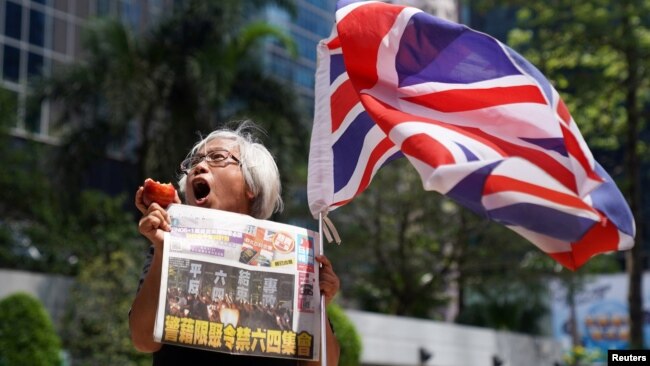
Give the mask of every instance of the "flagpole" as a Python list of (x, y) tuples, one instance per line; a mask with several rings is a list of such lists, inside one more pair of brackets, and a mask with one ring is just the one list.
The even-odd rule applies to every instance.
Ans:
[[(325, 296), (321, 293), (321, 366), (327, 366), (327, 360), (326, 323), (326, 309)], [(322, 211), (319, 214), (319, 251), (322, 256), (324, 254), (323, 235), (323, 224)], [(320, 280), (320, 270), (319, 272), (319, 282)], [(323, 266), (320, 264), (319, 268)]]

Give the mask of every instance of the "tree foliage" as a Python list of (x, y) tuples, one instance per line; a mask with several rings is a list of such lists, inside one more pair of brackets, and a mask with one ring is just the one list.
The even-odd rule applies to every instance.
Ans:
[(362, 309), (397, 315), (429, 317), (433, 309), (445, 303), (444, 285), (450, 269), (453, 244), (453, 216), (447, 215), (444, 204), (439, 195), (423, 191), (416, 172), (409, 166), (403, 165), (404, 161), (398, 161), (384, 168), (375, 178), (372, 186), (348, 205), (339, 209), (333, 217), (336, 222), (344, 223), (341, 227), (342, 236), (346, 242), (340, 247), (331, 250), (334, 265), (342, 269), (336, 272), (341, 276), (342, 290), (347, 297), (353, 297)]
[[(107, 257), (98, 257), (83, 264), (68, 301), (68, 308), (64, 328), (65, 347), (70, 353), (76, 365), (151, 365), (151, 355), (137, 352), (131, 343), (128, 322), (128, 313), (137, 287), (140, 270), (140, 256), (124, 251), (114, 251)], [(124, 240), (131, 240), (127, 236)]]
[[(9, 133), (15, 114), (7, 113), (0, 116), (0, 164), (3, 168), (3, 172), (0, 176), (0, 209), (3, 213), (0, 224), (0, 267), (28, 269), (39, 271), (65, 272), (57, 258), (61, 257), (60, 247), (50, 240), (57, 236), (66, 226), (61, 226), (62, 210), (61, 203), (49, 179), (47, 157), (52, 149), (34, 141), (14, 138)], [(0, 89), (0, 104), (3, 110), (15, 110), (14, 100), (4, 98), (5, 92)], [(39, 238), (47, 238), (47, 242), (41, 242)]]
[[(65, 202), (48, 180), (43, 170), (35, 169), (25, 171), (24, 166), (17, 166), (14, 175), (0, 179), (0, 188), (12, 193), (0, 199), (0, 205), (7, 207), (7, 213), (0, 221), (0, 245), (3, 249), (0, 258), (0, 267), (70, 275), (76, 274), (80, 264), (99, 256), (107, 256), (112, 252), (127, 249), (134, 245), (133, 238), (137, 236), (131, 212), (124, 210), (124, 196), (112, 197), (103, 192), (88, 190), (78, 192), (75, 203)], [(27, 142), (34, 150), (21, 149), (15, 160), (9, 160), (6, 154), (2, 160), (17, 164), (24, 159), (35, 160), (34, 167), (38, 166), (38, 157), (43, 156), (42, 146)], [(124, 239), (131, 237), (130, 241)]]
[(650, 20), (647, 16), (650, 6), (650, 1), (640, 0), (613, 2), (602, 0), (583, 1), (578, 3), (564, 0), (550, 1), (527, 1), (519, 12), (520, 28), (514, 31), (510, 39), (512, 44), (519, 49), (556, 83), (556, 87), (564, 97), (575, 119), (601, 162), (617, 178), (634, 216), (637, 226), (634, 248), (627, 252), (626, 266), (630, 275), (629, 288), (629, 305), (631, 322), (630, 342), (633, 347), (641, 347), (643, 343), (643, 316), (641, 289), (641, 275), (644, 267), (645, 247), (644, 232), (648, 228), (643, 214), (644, 202), (648, 203), (648, 195), (641, 189), (650, 177), (642, 173), (648, 162), (645, 152), (648, 148), (647, 141), (640, 137), (647, 128), (648, 111), (650, 106)]
[(354, 326), (340, 306), (334, 303), (327, 306), (327, 315), (332, 324), (337, 339), (340, 345), (341, 352), (340, 350), (339, 366), (356, 366), (360, 365), (362, 346), (361, 339)]
[(61, 366), (61, 342), (55, 331), (51, 320), (45, 309), (39, 300), (26, 293), (17, 293), (0, 300), (0, 366), (19, 366), (23, 365), (44, 366)]
[(534, 282), (535, 289), (529, 287), (531, 283), (524, 283), (520, 281), (507, 281), (492, 278), (486, 281), (476, 288), (467, 301), (468, 302), (456, 321), (461, 324), (466, 324), (487, 327), (495, 329), (513, 331), (529, 334), (542, 334), (541, 323), (541, 316), (547, 312), (545, 297), (546, 292), (541, 281)]
[[(166, 181), (174, 181), (178, 172), (177, 165), (197, 139), (199, 133), (205, 134), (227, 120), (253, 114), (264, 128), (298, 132), (285, 134), (282, 141), (291, 143), (277, 146), (287, 149), (295, 145), (304, 147), (304, 129), (300, 123), (301, 118), (289, 88), (259, 72), (256, 48), (260, 41), (268, 37), (276, 38), (290, 49), (294, 46), (289, 37), (268, 24), (248, 21), (246, 15), (268, 4), (288, 5), (287, 1), (205, 1), (193, 0), (182, 3), (171, 17), (164, 19), (145, 34), (136, 34), (116, 20), (104, 19), (93, 22), (84, 37), (84, 46), (87, 51), (86, 59), (47, 81), (39, 94), (61, 104), (61, 133), (65, 140), (63, 158), (77, 157), (77, 163), (67, 184), (78, 187), (84, 174), (97, 158), (111, 153), (137, 165), (136, 183), (149, 176)], [(288, 173), (293, 166), (279, 165)], [(285, 158), (281, 163), (291, 163), (292, 159)]]

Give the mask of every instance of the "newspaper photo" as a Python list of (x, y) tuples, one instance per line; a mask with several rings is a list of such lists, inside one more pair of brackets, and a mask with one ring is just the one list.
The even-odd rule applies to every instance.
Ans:
[(226, 353), (308, 360), (319, 360), (320, 340), (320, 293), (316, 257), (320, 246), (317, 233), (303, 228), (250, 217), (246, 215), (185, 205), (173, 204), (168, 210), (172, 223), (172, 230), (165, 235), (159, 300), (153, 338), (159, 342)]

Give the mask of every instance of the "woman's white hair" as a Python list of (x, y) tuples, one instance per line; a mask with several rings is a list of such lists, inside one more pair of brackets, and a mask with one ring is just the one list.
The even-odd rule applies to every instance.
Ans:
[[(283, 202), (281, 196), (281, 185), (279, 171), (272, 155), (265, 146), (258, 142), (257, 138), (253, 134), (253, 130), (261, 131), (262, 130), (251, 121), (247, 120), (242, 122), (234, 129), (226, 127), (214, 131), (195, 144), (188, 154), (188, 158), (194, 155), (199, 151), (210, 141), (214, 139), (222, 139), (233, 140), (238, 146), (240, 154), (239, 158), (244, 179), (247, 187), (254, 195), (252, 202), (251, 215), (256, 218), (263, 219), (268, 219), (273, 213), (283, 211)], [(182, 174), (178, 182), (181, 193), (185, 193), (186, 174)]]

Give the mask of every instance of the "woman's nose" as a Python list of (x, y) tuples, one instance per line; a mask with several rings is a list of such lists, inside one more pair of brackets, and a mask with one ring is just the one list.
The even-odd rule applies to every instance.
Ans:
[(192, 169), (192, 173), (196, 175), (197, 174), (199, 174), (204, 173), (209, 171), (209, 166), (206, 160), (204, 159), (203, 159), (193, 168)]

